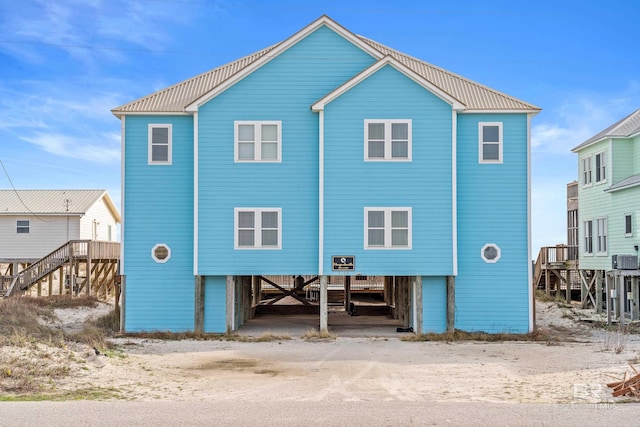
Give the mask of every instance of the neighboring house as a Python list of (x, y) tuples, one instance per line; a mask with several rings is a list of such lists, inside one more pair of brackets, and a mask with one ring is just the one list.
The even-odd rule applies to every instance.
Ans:
[[(122, 123), (123, 180), (123, 220), (124, 328), (128, 331), (155, 330), (223, 332), (238, 328), (237, 313), (248, 311), (241, 291), (258, 275), (320, 275), (320, 329), (326, 329), (326, 293), (322, 290), (331, 277), (354, 274), (409, 278), (410, 325), (417, 331), (471, 330), (525, 332), (533, 330), (530, 237), (530, 118), (539, 112), (539, 108), (352, 33), (325, 15), (282, 42), (112, 110)], [(340, 270), (331, 262), (341, 254), (353, 270)]]
[[(633, 270), (638, 268), (638, 262), (632, 258), (638, 255), (640, 216), (640, 109), (631, 114), (571, 150), (578, 155), (579, 173), (578, 197), (579, 203), (579, 267), (582, 272), (591, 271), (590, 275), (600, 290), (606, 272), (612, 270)], [(625, 290), (617, 294), (624, 299), (626, 311), (635, 311), (637, 316), (638, 297), (637, 280), (632, 273), (622, 273)], [(602, 291), (597, 291), (599, 297)]]
[(29, 263), (38, 260), (69, 241), (83, 239), (90, 240), (117, 241), (116, 227), (120, 220), (120, 214), (105, 190), (0, 190), (0, 261), (5, 263), (17, 261)]

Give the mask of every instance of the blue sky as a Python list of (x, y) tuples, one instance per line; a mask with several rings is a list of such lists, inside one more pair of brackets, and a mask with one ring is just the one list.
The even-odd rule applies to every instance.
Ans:
[(556, 1), (483, 0), (432, 1), (322, 0), (308, 1), (236, 0), (0, 0), (0, 158), (6, 172), (0, 169), (0, 188), (34, 189), (79, 188), (107, 189), (119, 206), (120, 195), (120, 122), (110, 113), (110, 109), (283, 40), (324, 13), (356, 33), (543, 108), (532, 122), (532, 207), (533, 257), (540, 246), (565, 243), (565, 184), (577, 178), (577, 158), (569, 149), (640, 107), (640, 57), (637, 52), (640, 3), (636, 0)]

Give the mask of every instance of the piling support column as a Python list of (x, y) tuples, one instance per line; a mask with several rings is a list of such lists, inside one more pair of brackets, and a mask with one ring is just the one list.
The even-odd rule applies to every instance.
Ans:
[(446, 276), (446, 295), (447, 299), (446, 316), (446, 328), (447, 332), (454, 332), (455, 328), (455, 276)]
[(234, 323), (235, 315), (235, 285), (234, 276), (226, 276), (226, 328), (227, 334), (231, 334), (234, 330), (235, 322)]
[(205, 277), (197, 275), (195, 278), (195, 296), (194, 319), (194, 332), (199, 333), (204, 333), (204, 315), (205, 303), (204, 305), (205, 297)]
[(328, 333), (328, 277), (324, 275), (320, 276), (320, 296), (319, 294), (320, 302), (320, 333)]

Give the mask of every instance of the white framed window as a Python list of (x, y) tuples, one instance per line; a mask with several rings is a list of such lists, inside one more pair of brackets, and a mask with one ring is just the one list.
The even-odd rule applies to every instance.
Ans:
[(172, 163), (172, 124), (148, 124), (148, 163), (150, 164), (167, 165)]
[(234, 150), (235, 162), (281, 162), (281, 121), (234, 121)]
[(582, 163), (583, 185), (587, 186), (592, 184), (592, 158), (593, 157), (589, 156), (582, 159)]
[(412, 153), (412, 121), (409, 119), (398, 119), (382, 120), (366, 119), (364, 122), (365, 144), (364, 150), (365, 154), (365, 161), (411, 161)]
[(594, 155), (595, 162), (595, 182), (597, 183), (606, 182), (606, 152), (601, 152)]
[(30, 230), (30, 224), (29, 220), (17, 220), (16, 226), (16, 230), (17, 234), (29, 234)]
[(588, 220), (583, 222), (584, 240), (584, 250), (585, 254), (593, 254), (593, 220)]
[(632, 236), (633, 234), (632, 218), (632, 214), (627, 212), (624, 216), (624, 224), (625, 236), (628, 237)]
[(364, 207), (364, 249), (411, 249), (412, 245), (412, 209), (408, 207), (394, 207), (390, 208), (374, 207)]
[(478, 124), (479, 146), (479, 163), (494, 163), (499, 164), (503, 162), (503, 122), (481, 122)]
[(597, 218), (596, 221), (596, 238), (597, 236), (596, 244), (597, 242), (596, 248), (598, 253), (606, 253), (607, 249), (607, 218)]
[(482, 259), (487, 263), (497, 263), (501, 256), (501, 249), (497, 244), (493, 243), (486, 243), (482, 248), (480, 254)]
[(282, 231), (282, 212), (281, 208), (234, 208), (235, 226), (235, 233), (234, 245), (235, 249), (281, 249)]
[(151, 255), (153, 260), (157, 263), (166, 263), (171, 257), (171, 249), (167, 244), (163, 243), (159, 243), (154, 245), (151, 251)]

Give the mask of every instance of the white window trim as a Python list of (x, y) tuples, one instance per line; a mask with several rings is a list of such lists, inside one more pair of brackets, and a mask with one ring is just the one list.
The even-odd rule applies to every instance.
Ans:
[[(166, 263), (171, 257), (171, 249), (167, 244), (163, 243), (159, 243), (155, 245), (154, 245), (152, 249), (151, 250), (151, 256), (153, 260), (157, 263)], [(156, 257), (155, 252), (159, 247), (163, 247), (166, 248), (168, 253), (166, 258), (164, 259), (160, 259)]]
[[(608, 158), (606, 150), (604, 150), (593, 154), (592, 166), (593, 174), (593, 182), (597, 185), (602, 184), (607, 182), (607, 173), (609, 169), (607, 163), (607, 158)], [(596, 158), (599, 154), (604, 158), (604, 162), (601, 162), (601, 168), (599, 169), (604, 169), (605, 173), (604, 179), (597, 180), (598, 173), (598, 169), (596, 165)]]
[[(234, 121), (234, 161), (237, 163), (282, 163), (282, 121)], [(261, 160), (261, 154), (262, 143), (261, 138), (261, 125), (277, 125), (277, 158), (274, 160)], [(254, 125), (254, 159), (239, 159), (239, 125)]]
[[(172, 165), (172, 124), (148, 124), (148, 165)], [(152, 161), (152, 148), (153, 147), (152, 140), (152, 130), (155, 128), (168, 128), (168, 150), (167, 161)]]
[[(364, 207), (364, 250), (412, 250), (412, 207)], [(392, 240), (391, 213), (395, 211), (406, 211), (408, 214), (408, 237), (407, 246), (392, 246), (391, 244)], [(383, 211), (385, 218), (384, 236), (385, 246), (369, 246), (368, 237), (369, 224), (368, 223), (368, 213), (371, 211)]]
[[(282, 246), (282, 208), (260, 208), (242, 207), (240, 208), (234, 208), (234, 249), (239, 250), (281, 250)], [(239, 212), (252, 212), (255, 214), (254, 235), (255, 246), (240, 246), (238, 240), (238, 230), (239, 226), (238, 222), (239, 216)], [(261, 223), (262, 219), (261, 212), (277, 212), (278, 214), (277, 234), (278, 244), (277, 246), (262, 246), (262, 228)]]
[[(623, 217), (623, 224), (624, 236), (627, 237), (632, 237), (634, 234), (633, 213), (625, 213)], [(630, 221), (631, 229), (630, 233), (627, 233), (626, 228), (626, 221), (627, 217), (630, 217)]]
[[(594, 243), (593, 224), (593, 220), (589, 219), (585, 220), (583, 220), (583, 238), (581, 244), (583, 248), (583, 252), (585, 256), (593, 256), (594, 254)], [(589, 253), (587, 250), (586, 244), (587, 234), (588, 226), (587, 228), (587, 223), (591, 223), (590, 231), (591, 243), (591, 250)]]
[[(580, 159), (581, 172), (582, 184), (583, 187), (589, 187), (593, 185), (594, 179), (593, 174), (594, 176), (593, 162), (594, 164), (593, 156), (585, 156)], [(585, 178), (587, 169), (585, 167), (585, 161), (588, 160), (590, 168), (589, 169), (589, 182), (586, 182)]]
[[(496, 263), (500, 260), (501, 256), (501, 250), (499, 246), (497, 244), (493, 243), (486, 243), (481, 249), (480, 253), (481, 257), (485, 263), (487, 263), (491, 264)], [(489, 259), (485, 257), (485, 250), (490, 247), (492, 247), (496, 250), (497, 254), (496, 258), (492, 259)]]
[[(478, 122), (478, 158), (480, 164), (503, 164), (503, 122)], [(487, 160), (483, 159), (483, 147), (484, 143), (483, 138), (483, 126), (498, 126), (499, 130), (499, 138), (498, 145), (499, 147), (498, 160)], [(494, 142), (490, 142), (491, 144), (495, 144)]]
[[(596, 230), (595, 237), (595, 250), (594, 252), (598, 255), (606, 255), (608, 250), (608, 224), (607, 217), (599, 217), (595, 219), (595, 232)], [(604, 228), (604, 239), (605, 249), (601, 251), (600, 244), (600, 236), (599, 231), (600, 233), (599, 222), (603, 220)]]
[[(412, 119), (364, 119), (364, 160), (372, 162), (412, 162)], [(369, 123), (380, 123), (384, 124), (385, 130), (384, 145), (385, 153), (384, 158), (369, 158)], [(391, 137), (392, 133), (392, 124), (408, 124), (408, 137), (407, 158), (396, 158), (392, 157), (392, 141)]]

